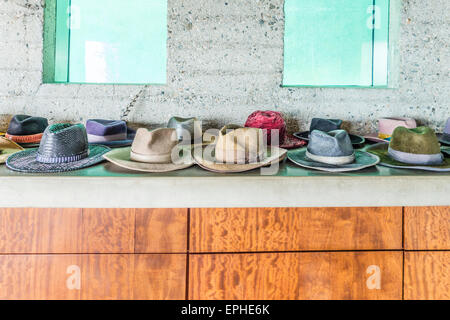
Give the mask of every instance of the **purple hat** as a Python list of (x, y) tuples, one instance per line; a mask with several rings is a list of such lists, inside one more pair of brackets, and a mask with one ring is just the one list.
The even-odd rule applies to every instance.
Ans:
[(93, 119), (89, 119), (86, 124), (86, 128), (89, 144), (96, 144), (105, 145), (111, 147), (121, 147), (130, 146), (133, 140), (136, 133), (135, 131), (127, 127), (126, 121), (120, 120), (113, 120)]
[(444, 127), (444, 132), (441, 134), (439, 134), (437, 135), (439, 140), (442, 144), (449, 145), (450, 145), (450, 118), (448, 118), (446, 124), (445, 129)]

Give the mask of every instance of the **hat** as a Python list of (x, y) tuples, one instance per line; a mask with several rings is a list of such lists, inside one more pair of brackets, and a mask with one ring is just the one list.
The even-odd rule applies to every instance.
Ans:
[[(191, 146), (187, 147), (178, 145), (176, 130), (172, 128), (161, 128), (150, 131), (144, 128), (139, 128), (137, 132), (131, 148), (122, 148), (113, 150), (104, 155), (104, 158), (118, 166), (126, 169), (145, 172), (168, 172), (187, 168), (193, 165), (191, 157)], [(180, 158), (180, 151), (184, 154)]]
[[(202, 132), (201, 123), (195, 117), (191, 118), (171, 117), (167, 125), (168, 128), (172, 128), (176, 130), (178, 142), (184, 140), (188, 137), (190, 137), (190, 141), (194, 141), (196, 143), (202, 143)], [(195, 134), (199, 135), (196, 139)], [(189, 136), (186, 135), (189, 134)]]
[(440, 149), (440, 145), (435, 133), (430, 127), (421, 127), (410, 129), (402, 127), (397, 127), (394, 131), (389, 145), (384, 143), (371, 146), (367, 150), (372, 153), (378, 155), (381, 159), (381, 165), (397, 168), (406, 168), (433, 171), (450, 171), (450, 159), (445, 159)]
[[(288, 135), (286, 131), (286, 124), (280, 112), (272, 111), (254, 111), (248, 118), (245, 124), (245, 127), (256, 128), (263, 129), (264, 134), (267, 138), (267, 145), (278, 145), (282, 148), (287, 149), (297, 148), (305, 146), (306, 142), (291, 135)], [(278, 137), (277, 141), (272, 141), (272, 135), (276, 133)], [(278, 130), (277, 134), (274, 130)]]
[(16, 153), (8, 158), (6, 164), (9, 169), (16, 171), (31, 173), (41, 173), (62, 172), (75, 170), (83, 168), (99, 163), (103, 161), (102, 155), (110, 150), (108, 147), (100, 145), (88, 145), (86, 130), (83, 124), (55, 124), (48, 127), (44, 133), (39, 148), (31, 149)]
[(448, 118), (445, 126), (444, 131), (442, 134), (439, 134), (437, 135), (440, 142), (447, 145), (450, 145), (450, 118)]
[(228, 125), (221, 129), (215, 143), (201, 149), (197, 148), (194, 152), (194, 159), (198, 165), (207, 170), (215, 172), (224, 173), (243, 172), (277, 163), (281, 161), (285, 158), (287, 151), (272, 145), (268, 149), (264, 144), (264, 138), (262, 129), (252, 128), (245, 128), (235, 125)]
[(114, 148), (121, 147), (130, 146), (132, 143), (136, 133), (133, 129), (128, 128), (126, 122), (122, 120), (113, 120), (93, 119), (89, 119), (86, 123), (86, 128), (88, 139), (89, 144), (99, 144)]
[(14, 115), (11, 120), (5, 136), (9, 139), (25, 147), (37, 146), (41, 140), (44, 131), (48, 125), (48, 121), (46, 118), (29, 116), (27, 115)]
[(376, 142), (389, 142), (393, 132), (396, 128), (400, 126), (411, 129), (417, 127), (416, 121), (412, 118), (398, 117), (394, 117), (390, 118), (380, 118), (378, 121), (378, 133), (375, 133), (364, 136), (368, 140)]
[(6, 132), (12, 117), (11, 115), (7, 114), (0, 114), (0, 136), (3, 136)]
[(297, 164), (303, 167), (324, 171), (333, 172), (342, 172), (360, 170), (369, 167), (374, 166), (379, 162), (379, 158), (366, 152), (359, 151), (355, 151), (353, 147), (348, 133), (344, 130), (335, 130), (328, 132), (314, 130), (311, 134), (309, 143), (307, 149), (292, 151), (288, 152), (288, 159)]
[(1, 164), (5, 163), (7, 158), (11, 155), (20, 151), (24, 150), (21, 146), (10, 140), (4, 137), (0, 137), (0, 164)]
[[(310, 130), (308, 131), (294, 133), (294, 136), (298, 138), (306, 141), (310, 141), (310, 133), (315, 130), (319, 130), (324, 132), (328, 132), (341, 129), (343, 121), (338, 119), (334, 119), (312, 118), (310, 125)], [(352, 144), (363, 144), (366, 140), (362, 137), (357, 135), (349, 134), (350, 139)]]

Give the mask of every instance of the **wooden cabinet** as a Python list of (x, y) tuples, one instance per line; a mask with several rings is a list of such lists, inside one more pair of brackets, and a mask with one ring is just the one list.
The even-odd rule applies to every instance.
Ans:
[(450, 250), (450, 207), (407, 207), (405, 210), (405, 250)]
[(194, 299), (402, 299), (402, 252), (332, 252), (310, 253), (303, 253), (272, 253), (250, 254), (195, 254), (190, 256), (189, 289), (189, 298)]
[(450, 251), (431, 251), (427, 252), (405, 252), (405, 299), (412, 300), (450, 300)]
[(450, 299), (450, 207), (419, 207), (409, 208), (393, 207), (389, 208), (297, 208), (131, 209), (0, 209), (0, 299), (281, 299), (403, 299)]
[(88, 255), (0, 255), (0, 299), (142, 299), (185, 299), (186, 272), (186, 254), (90, 254)]
[(247, 252), (270, 251), (349, 250), (402, 249), (402, 207), (392, 208), (291, 208), (231, 209), (191, 209), (190, 251), (195, 252)]

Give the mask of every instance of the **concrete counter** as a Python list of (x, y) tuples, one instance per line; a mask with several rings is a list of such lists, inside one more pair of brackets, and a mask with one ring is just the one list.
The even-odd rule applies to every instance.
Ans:
[(0, 167), (0, 207), (115, 208), (222, 207), (335, 207), (358, 206), (366, 207), (375, 206), (450, 206), (450, 173), (438, 173), (419, 171), (391, 169), (379, 166), (352, 173), (333, 174), (307, 170), (298, 167), (289, 162), (282, 163), (276, 176), (261, 176), (259, 170), (238, 174), (221, 175), (205, 171), (196, 166), (185, 170), (162, 174), (144, 174), (122, 170), (108, 162), (89, 168), (77, 171), (58, 174), (24, 174), (10, 171), (4, 165)]

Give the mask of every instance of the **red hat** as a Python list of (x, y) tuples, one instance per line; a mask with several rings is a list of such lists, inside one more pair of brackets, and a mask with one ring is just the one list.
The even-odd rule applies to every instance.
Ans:
[(267, 144), (270, 145), (272, 144), (271, 137), (272, 139), (272, 130), (278, 130), (279, 142), (281, 148), (288, 148), (286, 149), (301, 147), (307, 143), (304, 141), (287, 135), (286, 130), (286, 124), (280, 112), (272, 111), (261, 111), (259, 110), (252, 113), (248, 118), (245, 124), (245, 127), (258, 128), (263, 129), (266, 136), (267, 134)]

